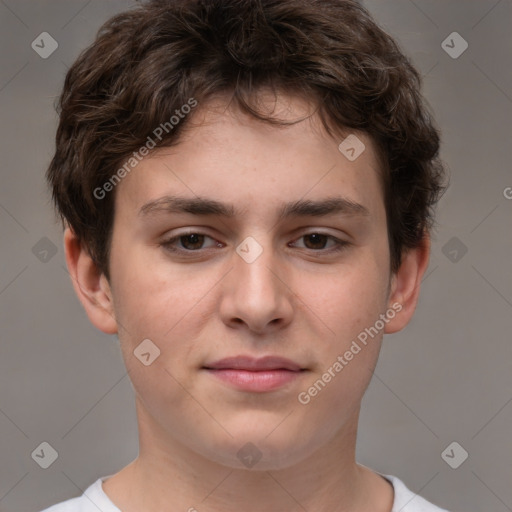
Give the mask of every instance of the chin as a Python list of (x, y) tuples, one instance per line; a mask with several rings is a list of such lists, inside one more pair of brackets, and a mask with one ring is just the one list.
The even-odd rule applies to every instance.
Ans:
[(232, 438), (225, 438), (218, 444), (213, 441), (203, 448), (207, 451), (203, 455), (213, 461), (231, 469), (243, 469), (251, 471), (262, 471), (286, 469), (304, 460), (309, 455), (308, 444), (305, 439), (302, 446), (300, 436), (293, 435), (289, 430), (283, 431), (281, 435), (277, 435), (275, 430), (270, 429), (260, 430), (251, 429), (250, 432), (239, 433)]

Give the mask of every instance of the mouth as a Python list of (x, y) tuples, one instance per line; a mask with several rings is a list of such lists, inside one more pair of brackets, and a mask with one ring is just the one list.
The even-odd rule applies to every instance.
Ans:
[(236, 357), (226, 358), (203, 366), (202, 369), (231, 386), (243, 391), (258, 392), (272, 391), (280, 388), (296, 380), (308, 370), (297, 363), (288, 359), (280, 357), (272, 356), (256, 359), (249, 356), (238, 356)]

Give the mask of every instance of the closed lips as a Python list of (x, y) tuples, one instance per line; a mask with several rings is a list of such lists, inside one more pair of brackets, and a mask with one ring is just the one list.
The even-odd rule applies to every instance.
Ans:
[(262, 371), (281, 370), (285, 370), (297, 372), (304, 370), (300, 365), (288, 359), (279, 357), (271, 356), (257, 359), (247, 356), (237, 356), (235, 357), (225, 358), (221, 360), (205, 365), (204, 368), (214, 370), (221, 370), (226, 369), (252, 371), (255, 372)]

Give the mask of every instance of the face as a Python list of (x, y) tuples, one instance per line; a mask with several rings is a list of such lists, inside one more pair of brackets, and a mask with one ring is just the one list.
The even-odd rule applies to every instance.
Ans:
[[(245, 467), (237, 452), (249, 442), (254, 444), (262, 457), (257, 469), (284, 468), (305, 459), (354, 427), (362, 398), (378, 356), (384, 315), (390, 310), (390, 265), (384, 201), (375, 149), (367, 135), (356, 133), (366, 148), (353, 162), (337, 148), (342, 139), (335, 140), (326, 135), (315, 117), (288, 127), (275, 127), (229, 109), (221, 101), (198, 107), (194, 122), (174, 148), (162, 148), (144, 159), (117, 187), (110, 263), (112, 304), (123, 355), (137, 396), (139, 414), (155, 436), (175, 442), (213, 461), (237, 468)], [(293, 361), (302, 371), (281, 370), (259, 374), (207, 369), (220, 359), (242, 355), (254, 357), (277, 356)], [(279, 99), (278, 116), (296, 120), (312, 109), (300, 99)], [(133, 354), (145, 352), (146, 366)]]

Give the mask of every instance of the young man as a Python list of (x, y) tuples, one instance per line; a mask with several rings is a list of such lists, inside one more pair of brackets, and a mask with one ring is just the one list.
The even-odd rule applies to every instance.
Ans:
[(354, 461), (360, 403), (376, 365), (383, 334), (400, 331), (411, 319), (417, 303), (421, 279), (428, 264), (432, 209), (442, 190), (443, 167), (438, 158), (439, 138), (420, 96), (418, 74), (391, 39), (355, 0), (169, 0), (148, 2), (111, 19), (68, 72), (61, 100), (56, 152), (47, 174), (55, 203), (65, 225), (64, 244), (73, 286), (93, 325), (107, 334), (117, 334), (136, 397), (140, 442), (138, 458), (117, 473), (98, 479), (82, 496), (51, 507), (46, 511), (161, 512), (301, 511), (322, 512), (412, 512), (441, 510), (408, 490), (398, 477), (377, 474)]

